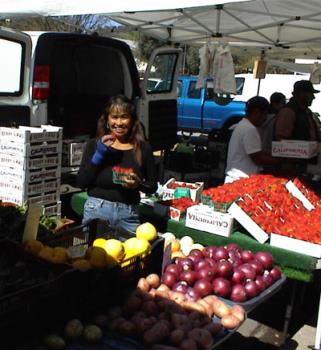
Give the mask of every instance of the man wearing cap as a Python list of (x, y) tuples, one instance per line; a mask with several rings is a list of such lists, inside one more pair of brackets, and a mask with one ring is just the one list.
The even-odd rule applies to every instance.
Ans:
[[(301, 80), (296, 82), (295, 82), (292, 93), (293, 97), (289, 101), (279, 112), (276, 118), (275, 125), (275, 140), (288, 139), (310, 141), (320, 141), (320, 131), (309, 107), (314, 99), (314, 94), (320, 92), (314, 89), (312, 83), (307, 80)], [(316, 158), (310, 160), (300, 159), (295, 159), (290, 163), (282, 165), (279, 170), (280, 174), (291, 177), (299, 176), (306, 172), (306, 169), (308, 162), (314, 162)]]
[(259, 173), (262, 165), (272, 165), (282, 163), (282, 158), (275, 158), (266, 152), (262, 150), (262, 143), (258, 128), (263, 124), (267, 117), (269, 106), (269, 102), (264, 97), (256, 96), (248, 100), (246, 104), (246, 116), (237, 125), (233, 131), (228, 148), (226, 172), (225, 182), (231, 182), (239, 177)]
[(319, 91), (314, 89), (312, 83), (307, 80), (301, 80), (296, 82), (295, 81), (292, 94), (293, 96), (287, 104), (280, 111), (277, 116), (275, 126), (275, 139), (278, 140), (287, 139), (311, 141), (319, 141), (319, 132), (311, 110), (309, 109), (314, 99), (314, 93), (318, 93)]

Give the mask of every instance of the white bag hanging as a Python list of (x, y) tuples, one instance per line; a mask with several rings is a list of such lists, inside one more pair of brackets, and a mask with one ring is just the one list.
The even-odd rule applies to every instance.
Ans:
[(233, 59), (228, 45), (224, 44), (219, 46), (216, 50), (213, 65), (214, 87), (214, 93), (221, 94), (236, 94), (236, 86)]
[(197, 81), (196, 88), (203, 88), (205, 85), (205, 79), (209, 74), (210, 73), (211, 59), (210, 49), (208, 44), (206, 44), (200, 48), (199, 53), (200, 63), (198, 79)]

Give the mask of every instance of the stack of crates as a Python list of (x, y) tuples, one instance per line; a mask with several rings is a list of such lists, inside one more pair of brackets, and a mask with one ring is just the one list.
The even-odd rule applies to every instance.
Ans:
[(31, 127), (21, 126), (17, 128), (0, 127), (0, 199), (4, 202), (10, 202), (19, 205), (28, 205), (38, 203), (44, 207), (44, 215), (51, 216), (61, 216), (60, 186), (61, 172), (62, 136), (62, 128), (48, 125), (39, 127)]
[(79, 166), (81, 162), (83, 151), (86, 141), (86, 140), (76, 142), (78, 141), (68, 139), (64, 139), (63, 141), (62, 152), (62, 163), (63, 167), (79, 167)]

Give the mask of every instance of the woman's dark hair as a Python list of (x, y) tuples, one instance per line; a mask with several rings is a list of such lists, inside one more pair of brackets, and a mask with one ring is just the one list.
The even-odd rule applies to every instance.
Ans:
[(102, 115), (99, 119), (97, 123), (97, 129), (96, 134), (97, 138), (101, 138), (105, 134), (109, 132), (108, 123), (108, 116), (113, 108), (118, 107), (130, 115), (133, 122), (128, 134), (128, 142), (132, 143), (136, 161), (137, 161), (140, 166), (142, 162), (141, 142), (145, 141), (144, 135), (140, 121), (138, 119), (135, 106), (133, 102), (130, 99), (123, 95), (117, 95), (110, 98), (110, 99), (105, 106)]

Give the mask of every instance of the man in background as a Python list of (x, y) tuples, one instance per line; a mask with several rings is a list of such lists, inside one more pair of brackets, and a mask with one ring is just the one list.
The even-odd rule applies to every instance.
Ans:
[(225, 182), (231, 182), (237, 179), (237, 177), (260, 173), (263, 165), (270, 165), (279, 164), (282, 162), (282, 158), (275, 158), (273, 157), (262, 149), (262, 143), (258, 128), (264, 123), (267, 117), (270, 105), (268, 101), (263, 97), (259, 96), (255, 96), (248, 100), (246, 104), (246, 115), (237, 125), (233, 131), (229, 144), (228, 149), (226, 172)]
[[(287, 139), (309, 141), (321, 141), (320, 132), (320, 127), (314, 117), (312, 112), (309, 107), (310, 107), (314, 99), (314, 94), (320, 91), (315, 90), (311, 82), (307, 80), (301, 80), (294, 83), (292, 96), (288, 103), (279, 112), (276, 118), (275, 125), (275, 140)], [(299, 176), (305, 173), (308, 162), (314, 162), (318, 159), (315, 158), (311, 160), (299, 159), (290, 164), (282, 165), (281, 171), (289, 176)]]
[(280, 92), (274, 92), (270, 97), (270, 104), (267, 117), (265, 121), (260, 128), (260, 133), (262, 141), (262, 148), (264, 151), (271, 152), (272, 142), (274, 137), (274, 133), (276, 116), (280, 110), (284, 107), (286, 103), (286, 99), (285, 95)]
[(312, 83), (307, 80), (301, 80), (296, 82), (295, 82), (292, 93), (293, 97), (289, 101), (278, 113), (275, 124), (275, 136), (276, 140), (289, 139), (311, 141), (320, 141), (319, 129), (313, 117), (312, 111), (309, 109), (314, 99), (314, 94), (320, 91), (314, 89)]

